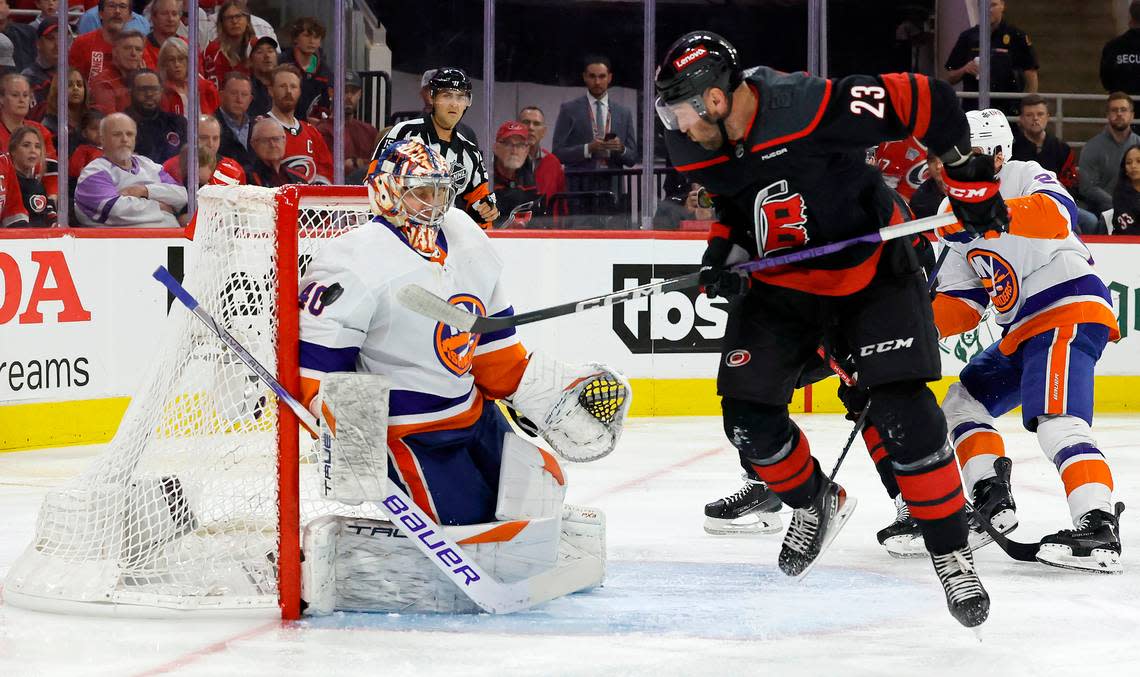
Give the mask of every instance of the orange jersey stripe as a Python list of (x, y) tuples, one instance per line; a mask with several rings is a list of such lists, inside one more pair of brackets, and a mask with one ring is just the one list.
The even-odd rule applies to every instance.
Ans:
[(1065, 414), (1067, 395), (1067, 386), (1070, 345), (1075, 337), (1077, 326), (1058, 327), (1053, 343), (1050, 348), (1047, 366), (1047, 378), (1045, 386), (1045, 414)]
[(468, 208), (475, 202), (487, 196), (490, 192), (489, 182), (485, 182), (463, 196)]
[(300, 401), (307, 409), (319, 391), (321, 380), (302, 376), (300, 387)]
[(393, 439), (389, 436), (389, 451), (398, 473), (403, 483), (407, 488), (411, 497), (415, 504), (427, 513), (432, 520), (438, 523), (438, 518), (433, 506), (427, 487), (425, 478), (413, 453), (408, 445), (400, 439)]
[(967, 436), (955, 445), (955, 451), (960, 465), (964, 465), (968, 461), (978, 456), (987, 454), (1001, 457), (1005, 456), (1004, 440), (998, 433), (986, 430), (980, 430)]
[(1012, 355), (1022, 343), (1032, 337), (1057, 328), (1077, 324), (1102, 324), (1110, 329), (1110, 341), (1119, 341), (1120, 335), (1116, 318), (1112, 310), (1104, 305), (1094, 301), (1079, 301), (1054, 308), (1043, 312), (1020, 324), (1000, 340), (999, 348), (1004, 355)]
[(548, 451), (538, 448), (543, 460), (543, 469), (553, 476), (557, 483), (561, 486), (565, 486), (565, 477), (562, 469), (556, 458)]
[(940, 292), (932, 302), (935, 324), (939, 332), (939, 338), (960, 334), (971, 330), (978, 325), (982, 316), (967, 302)]
[(1111, 472), (1108, 465), (1104, 460), (1096, 459), (1089, 459), (1076, 462), (1069, 465), (1062, 471), (1061, 476), (1067, 495), (1072, 493), (1075, 489), (1086, 484), (1097, 483), (1107, 486), (1111, 492), (1114, 487)]
[(1031, 195), (1006, 200), (1006, 204), (1009, 209), (1011, 220), (1008, 233), (1017, 236), (1039, 239), (1065, 239), (1072, 229), (1067, 217), (1062, 214), (1058, 204), (1050, 197), (1042, 193), (1036, 193)]
[(521, 344), (517, 343), (500, 349), (473, 356), (472, 373), (477, 388), (489, 399), (501, 399), (512, 395), (517, 389), (528, 363), (527, 352)]
[(388, 425), (388, 438), (390, 442), (410, 435), (438, 430), (458, 429), (468, 427), (474, 424), (482, 414), (484, 399), (480, 391), (476, 390), (470, 409), (453, 416), (436, 420), (398, 425)]
[(523, 520), (519, 521), (513, 521), (500, 524), (488, 530), (456, 542), (459, 545), (469, 545), (485, 543), (507, 542), (512, 540), (529, 524), (529, 520)]

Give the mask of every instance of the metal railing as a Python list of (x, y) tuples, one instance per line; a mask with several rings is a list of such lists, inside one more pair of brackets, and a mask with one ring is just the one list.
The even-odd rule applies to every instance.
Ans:
[[(1071, 105), (1080, 102), (1107, 102), (1107, 94), (1094, 94), (1046, 92), (1037, 92), (1036, 94), (1046, 100), (1049, 105), (1054, 135), (1066, 142), (1075, 149), (1082, 147), (1087, 139), (1076, 140), (1065, 138), (1065, 125), (1106, 125), (1105, 116), (1095, 117), (1066, 114), (1066, 101)], [(1022, 92), (989, 92), (990, 99), (1020, 100), (1029, 94)], [(958, 92), (959, 99), (979, 99), (979, 92)], [(1016, 124), (1017, 116), (1006, 115), (1012, 124)]]

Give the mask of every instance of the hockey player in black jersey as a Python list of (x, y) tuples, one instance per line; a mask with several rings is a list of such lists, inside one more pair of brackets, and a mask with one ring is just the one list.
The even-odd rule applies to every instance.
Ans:
[(887, 225), (895, 206), (877, 171), (864, 163), (865, 147), (912, 134), (944, 160), (952, 208), (965, 229), (980, 233), (1008, 228), (1008, 212), (997, 191), (992, 158), (972, 154), (967, 123), (950, 86), (917, 74), (854, 76), (835, 81), (760, 67), (743, 72), (732, 45), (716, 34), (700, 31), (684, 35), (668, 49), (656, 76), (657, 111), (665, 126), (668, 155), (678, 170), (713, 193), (717, 214), (702, 261), (701, 280), (708, 292), (734, 298), (729, 311), (718, 378), (725, 433), (769, 488), (794, 510), (779, 556), (779, 567), (790, 576), (806, 575), (849, 516), (855, 501), (825, 475), (810, 452), (806, 437), (789, 418), (787, 404), (802, 370), (827, 331), (835, 330), (852, 348), (861, 381), (874, 402), (875, 418), (902, 494), (922, 530), (952, 615), (964, 625), (977, 626), (988, 617), (989, 599), (976, 572), (967, 541), (965, 502), (943, 415), (926, 382), (940, 378), (940, 359), (929, 297), (912, 250), (906, 242), (855, 246), (830, 255), (741, 276), (727, 267), (735, 262), (862, 235)]

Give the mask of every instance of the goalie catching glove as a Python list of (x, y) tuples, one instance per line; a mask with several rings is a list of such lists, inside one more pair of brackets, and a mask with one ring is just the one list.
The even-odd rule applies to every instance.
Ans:
[(596, 461), (612, 452), (619, 438), (632, 396), (629, 383), (621, 374), (603, 365), (595, 363), (572, 365), (548, 357), (540, 353), (532, 353), (517, 389), (509, 399), (511, 406), (521, 414), (535, 423), (538, 433), (566, 460), (580, 462)]

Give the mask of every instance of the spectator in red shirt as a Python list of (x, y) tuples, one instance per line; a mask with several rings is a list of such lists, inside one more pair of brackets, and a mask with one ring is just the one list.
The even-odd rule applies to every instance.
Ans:
[(18, 178), (23, 204), (29, 219), (28, 227), (52, 227), (56, 225), (57, 219), (55, 201), (53, 197), (48, 195), (40, 173), (44, 157), (44, 141), (38, 129), (28, 126), (21, 126), (12, 133), (8, 148)]
[(114, 40), (131, 16), (131, 9), (129, 0), (99, 0), (99, 13), (101, 25), (99, 29), (79, 36), (73, 42), (68, 53), (70, 66), (77, 67), (87, 82), (110, 64)]
[(261, 118), (254, 126), (251, 136), (251, 144), (254, 150), (255, 159), (245, 170), (249, 184), (270, 187), (278, 187), (283, 185), (308, 183), (302, 175), (288, 166), (285, 161), (287, 133), (281, 124), (271, 118)]
[[(213, 184), (235, 185), (245, 183), (245, 175), (241, 165), (232, 159), (218, 154), (221, 141), (221, 124), (216, 117), (204, 115), (199, 117), (198, 134), (198, 146), (200, 151), (204, 150), (209, 152), (211, 170), (203, 180), (201, 163), (199, 167), (200, 177), (199, 185), (204, 185), (216, 171), (220, 173), (217, 181), (208, 181)], [(171, 158), (163, 164), (163, 169), (179, 182), (184, 182), (185, 168), (187, 161), (185, 145), (179, 155)]]
[[(77, 145), (82, 141), (78, 133), (81, 128), (81, 119), (88, 110), (86, 84), (78, 69), (70, 68), (66, 79), (68, 108), (68, 115), (67, 122), (69, 135), (69, 142), (68, 154), (74, 153)], [(60, 80), (54, 77), (47, 95), (45, 104), (50, 103), (44, 106), (45, 113), (41, 121), (53, 136), (58, 136), (59, 120), (56, 114), (55, 103), (58, 97), (57, 86)]]
[(122, 31), (115, 38), (110, 64), (106, 65), (99, 73), (88, 79), (88, 87), (91, 107), (99, 109), (106, 115), (123, 111), (132, 103), (129, 83), (135, 72), (145, 67), (143, 56), (145, 37), (137, 31)]
[(24, 208), (17, 171), (13, 165), (10, 156), (6, 153), (0, 152), (0, 228), (9, 227), (24, 227), (28, 221), (28, 216)]
[(279, 123), (286, 131), (285, 164), (305, 178), (305, 183), (330, 184), (332, 175), (332, 155), (323, 138), (313, 125), (297, 117), (295, 112), (301, 89), (301, 75), (297, 68), (290, 64), (284, 64), (274, 71), (272, 83), (273, 106), (267, 115)]
[[(361, 183), (366, 173), (379, 133), (375, 127), (358, 119), (357, 114), (362, 94), (362, 85), (359, 75), (354, 71), (348, 71), (345, 75), (345, 114), (343, 139), (344, 147), (344, 162), (345, 182), (350, 184)], [(316, 125), (327, 145), (331, 148), (334, 143), (332, 134), (334, 127), (333, 120), (326, 118)]]
[(217, 37), (208, 44), (204, 53), (205, 75), (217, 85), (224, 82), (225, 74), (234, 69), (249, 73), (249, 58), (256, 36), (250, 21), (250, 13), (245, 3), (239, 0), (227, 0), (217, 12)]
[(549, 211), (557, 217), (567, 212), (564, 201), (554, 199), (555, 195), (566, 191), (566, 180), (563, 166), (558, 157), (540, 146), (547, 130), (543, 111), (537, 105), (521, 108), (517, 120), (528, 129), (529, 158), (534, 168), (535, 177), (538, 193), (543, 196)]
[(179, 37), (178, 30), (182, 26), (183, 0), (154, 0), (150, 5), (149, 14), (152, 30), (146, 37), (144, 48), (144, 61), (147, 68), (161, 72), (159, 65), (159, 52), (167, 40), (173, 37)]
[[(158, 72), (162, 79), (164, 89), (160, 107), (164, 111), (184, 116), (188, 115), (188, 104), (189, 49), (186, 42), (176, 36), (167, 40), (160, 51)], [(219, 91), (212, 82), (199, 75), (198, 80), (199, 110), (200, 114), (212, 115), (219, 105)]]
[(105, 116), (100, 111), (92, 109), (85, 112), (79, 123), (78, 145), (69, 157), (68, 168), (69, 176), (73, 179), (77, 179), (86, 165), (91, 161), (104, 155), (101, 140), (101, 122)]
[(27, 119), (31, 97), (29, 84), (24, 76), (12, 73), (0, 78), (0, 148), (6, 148), (10, 140), (11, 132), (24, 125), (35, 127), (44, 139), (45, 158), (38, 172), (44, 177), (44, 182), (53, 198), (58, 195), (58, 179), (57, 156), (50, 132), (39, 123)]

